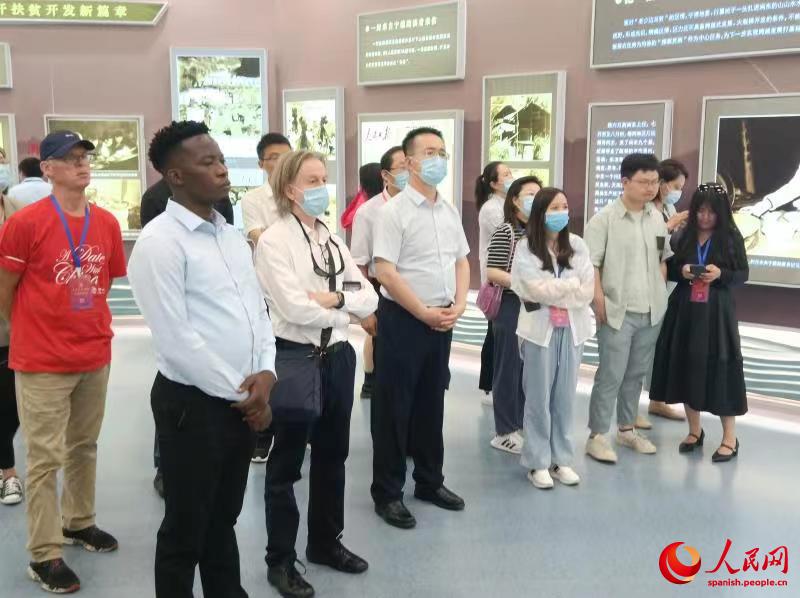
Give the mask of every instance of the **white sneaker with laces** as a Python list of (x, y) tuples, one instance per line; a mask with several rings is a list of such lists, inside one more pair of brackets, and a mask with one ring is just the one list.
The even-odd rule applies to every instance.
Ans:
[(518, 430), (512, 433), (516, 438), (521, 449), (524, 445), (525, 440), (523, 430)]
[(512, 433), (505, 435), (498, 435), (493, 438), (490, 443), (493, 448), (513, 454), (517, 455), (521, 454), (522, 445), (519, 440), (518, 436), (514, 433)]
[(607, 438), (601, 434), (595, 436), (588, 439), (586, 447), (586, 453), (593, 458), (598, 461), (606, 463), (617, 463), (617, 454), (611, 446)]
[(493, 398), (491, 394), (490, 393), (486, 393), (481, 397), (481, 401), (482, 405), (490, 407), (494, 406), (493, 405)]
[(635, 430), (628, 430), (626, 431), (618, 431), (616, 439), (617, 444), (630, 448), (641, 454), (654, 454), (658, 451), (655, 446), (646, 436)]
[(541, 469), (539, 470), (530, 470), (527, 476), (529, 480), (536, 488), (543, 489), (551, 489), (554, 487), (554, 483), (549, 471), (546, 469)]
[(580, 478), (576, 472), (571, 467), (554, 465), (550, 470), (551, 476), (563, 484), (569, 486), (573, 486), (579, 484)]
[(7, 505), (12, 505), (19, 504), (23, 498), (23, 494), (22, 485), (18, 477), (9, 477), (8, 479), (4, 479), (0, 487), (0, 503)]

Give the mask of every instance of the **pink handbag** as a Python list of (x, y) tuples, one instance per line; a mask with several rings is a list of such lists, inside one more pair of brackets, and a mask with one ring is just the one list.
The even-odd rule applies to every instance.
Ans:
[[(494, 320), (497, 318), (502, 300), (503, 288), (488, 281), (481, 285), (476, 301), (476, 305), (484, 314), (488, 320)], [(512, 244), (509, 255), (507, 270), (510, 269), (516, 246), (516, 240)], [(512, 240), (514, 237), (514, 233), (513, 228), (506, 224), (511, 230)]]

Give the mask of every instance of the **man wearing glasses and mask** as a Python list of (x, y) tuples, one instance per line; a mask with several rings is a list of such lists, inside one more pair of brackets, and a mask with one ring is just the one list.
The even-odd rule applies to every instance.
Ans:
[[(27, 495), (28, 549), (33, 557), (27, 574), (49, 592), (66, 593), (80, 589), (79, 579), (62, 560), (63, 543), (80, 545), (93, 552), (115, 551), (118, 541), (95, 525), (95, 489), (97, 442), (103, 418), (111, 357), (111, 314), (106, 299), (113, 280), (127, 274), (120, 225), (111, 213), (88, 202), (85, 190), (90, 185), (94, 145), (72, 132), (62, 131), (49, 134), (40, 145), (43, 171), (53, 185), (52, 195), (11, 216), (0, 232), (0, 311), (11, 324), (10, 367), (15, 371), (19, 413), (27, 447)], [(57, 471), (64, 468), (61, 512), (57, 495)]]
[[(378, 318), (377, 354), (391, 357), (392, 367), (377, 368), (372, 424), (374, 454), (371, 492), (377, 514), (392, 526), (408, 529), (416, 526), (416, 521), (403, 502), (407, 455), (414, 455), (415, 497), (447, 510), (463, 510), (464, 501), (444, 486), (443, 466), (444, 452), (442, 429), (445, 391), (449, 384), (449, 359), (453, 328), (465, 309), (469, 282), (468, 246), (458, 210), (437, 192), (437, 186), (446, 178), (448, 157), (441, 131), (426, 127), (409, 131), (402, 144), (410, 179), (404, 190), (382, 208), (376, 228), (374, 253), (377, 277), (382, 286)], [(409, 430), (415, 446), (408, 447)]]

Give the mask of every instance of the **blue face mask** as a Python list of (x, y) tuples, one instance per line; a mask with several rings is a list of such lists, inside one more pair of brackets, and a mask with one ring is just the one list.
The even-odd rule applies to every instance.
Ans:
[(530, 218), (530, 214), (531, 214), (535, 196), (531, 195), (528, 195), (523, 198), (522, 207), (522, 211), (526, 217)]
[(513, 179), (506, 179), (504, 182), (504, 193), (508, 193), (514, 181)]
[(7, 164), (0, 164), (0, 192), (7, 190), (11, 185), (12, 181), (11, 174), (11, 166)]
[(393, 175), (394, 184), (398, 189), (402, 191), (406, 186), (409, 180), (410, 176), (409, 171), (405, 170), (397, 174), (398, 175)]
[(545, 225), (548, 230), (552, 232), (560, 232), (569, 224), (569, 211), (558, 211), (556, 212), (547, 212), (545, 218)]
[(328, 207), (330, 200), (328, 190), (326, 186), (317, 187), (303, 190), (303, 200), (302, 209), (309, 215), (315, 217), (319, 217), (324, 214)]
[(671, 190), (667, 195), (665, 199), (666, 203), (670, 205), (676, 205), (680, 200), (682, 195), (682, 191), (678, 190)]
[(433, 156), (422, 161), (421, 164), (420, 178), (428, 185), (435, 187), (441, 183), (446, 178), (448, 171), (448, 167), (447, 160), (439, 156)]

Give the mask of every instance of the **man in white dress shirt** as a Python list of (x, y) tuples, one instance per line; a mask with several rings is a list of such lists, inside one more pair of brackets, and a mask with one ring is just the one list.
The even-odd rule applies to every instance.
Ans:
[(52, 191), (52, 186), (49, 182), (45, 181), (43, 173), (41, 169), (41, 161), (35, 157), (28, 157), (19, 162), (19, 177), (21, 182), (8, 190), (7, 195), (14, 200), (23, 205), (29, 204), (49, 196)]
[[(410, 131), (402, 143), (410, 178), (406, 188), (382, 208), (377, 226), (374, 252), (377, 276), (382, 286), (378, 317), (377, 353), (391, 356), (393, 367), (377, 369), (372, 431), (374, 448), (372, 494), (377, 514), (390, 525), (407, 529), (416, 526), (416, 521), (403, 502), (407, 454), (414, 457), (415, 497), (449, 510), (463, 510), (465, 501), (444, 487), (443, 465), (444, 451), (442, 430), (445, 392), (450, 378), (448, 365), (453, 328), (465, 309), (469, 282), (468, 246), (458, 210), (437, 192), (437, 186), (447, 175), (447, 154), (442, 134), (435, 129), (425, 127)], [(408, 446), (409, 430), (413, 439), (413, 447)]]
[[(247, 192), (242, 200), (242, 213), (244, 224), (244, 233), (253, 244), (257, 244), (260, 235), (271, 225), (279, 219), (278, 208), (268, 179), (263, 185)], [(269, 179), (280, 157), (292, 149), (289, 141), (283, 134), (272, 132), (263, 136), (259, 142), (257, 148), (259, 166), (266, 174)]]
[[(351, 241), (351, 251), (353, 258), (363, 274), (375, 288), (376, 292), (380, 292), (380, 283), (377, 281), (373, 256), (375, 224), (380, 210), (389, 200), (403, 190), (408, 181), (409, 175), (405, 165), (405, 156), (401, 146), (394, 146), (384, 153), (380, 161), (381, 173), (384, 183), (383, 191), (369, 200), (355, 212)], [(373, 336), (367, 336), (364, 345), (364, 367), (365, 377), (361, 392), (361, 399), (371, 399), (374, 382), (374, 371), (375, 365)]]
[(129, 264), (129, 276), (137, 303), (152, 332), (159, 374), (152, 388), (151, 401), (157, 429), (165, 494), (165, 516), (158, 534), (155, 564), (156, 598), (191, 598), (195, 568), (199, 564), (205, 596), (247, 597), (240, 581), (239, 555), (234, 527), (242, 507), (255, 431), (263, 430), (272, 420), (268, 400), (275, 378), (275, 339), (252, 262), (251, 251), (241, 234), (213, 209), (214, 201), (229, 192), (230, 183), (223, 155), (204, 124), (188, 121), (174, 123), (156, 133), (149, 150), (152, 164), (166, 179), (173, 193), (165, 212), (148, 224), (135, 245)]

